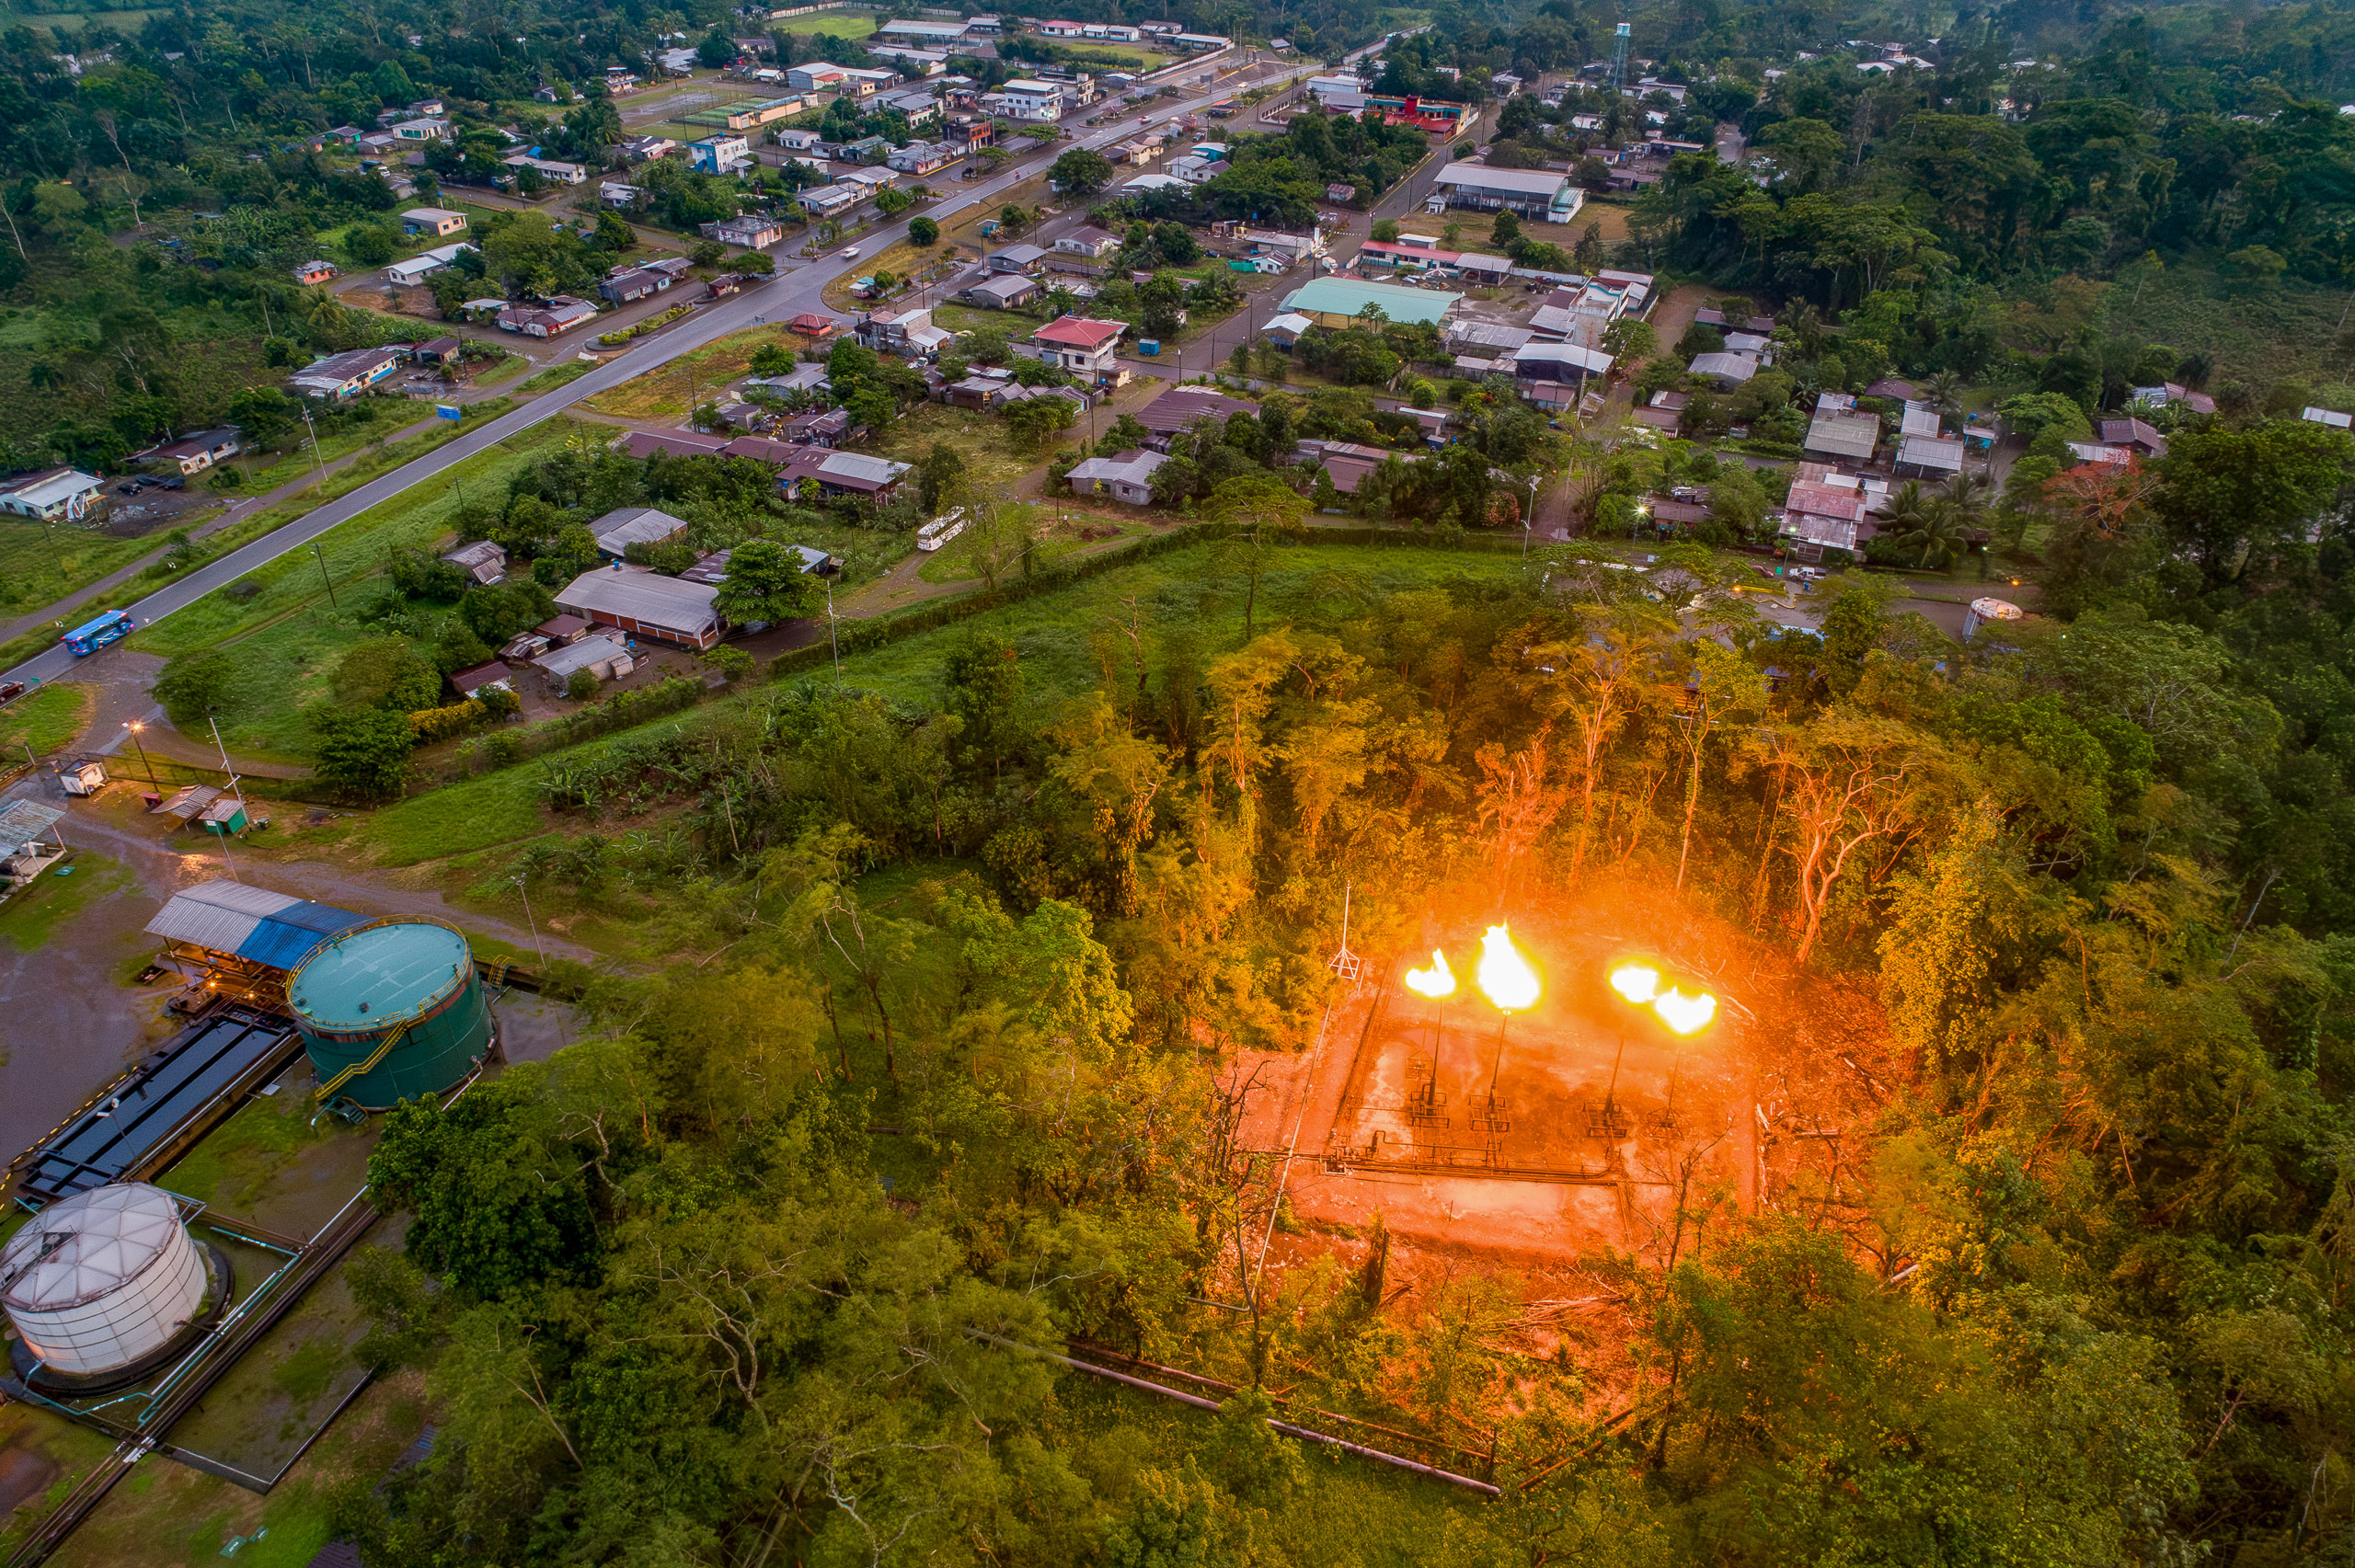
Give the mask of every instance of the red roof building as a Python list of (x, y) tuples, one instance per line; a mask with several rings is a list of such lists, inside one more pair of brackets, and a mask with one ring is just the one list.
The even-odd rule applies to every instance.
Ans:
[(1126, 322), (1093, 319), (1065, 315), (1032, 334), (1031, 342), (1040, 349), (1040, 361), (1076, 374), (1099, 374), (1113, 368), (1120, 338), (1129, 329)]
[(831, 318), (813, 313), (802, 313), (792, 317), (787, 325), (790, 330), (816, 338), (822, 338), (831, 336), (839, 330), (839, 324)]

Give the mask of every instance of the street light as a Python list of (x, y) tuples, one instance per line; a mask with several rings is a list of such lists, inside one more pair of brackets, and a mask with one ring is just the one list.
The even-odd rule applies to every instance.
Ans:
[(144, 750), (144, 747), (139, 738), (144, 724), (138, 720), (127, 721), (124, 727), (130, 732), (135, 748), (142, 761), (143, 768), (153, 788), (160, 788), (150, 761)]
[(1529, 479), (1530, 499), (1529, 506), (1524, 514), (1524, 544), (1522, 560), (1526, 561), (1536, 505), (1536, 495), (1541, 480), (1539, 475), (1533, 475)]

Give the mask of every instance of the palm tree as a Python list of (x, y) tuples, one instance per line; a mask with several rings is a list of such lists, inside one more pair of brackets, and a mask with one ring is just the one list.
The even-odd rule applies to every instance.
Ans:
[(1821, 357), (1825, 333), (1821, 311), (1812, 303), (1794, 302), (1786, 306), (1780, 316), (1781, 324), (1791, 329), (1803, 359), (1813, 360)]
[(1959, 421), (1961, 415), (1961, 398), (1964, 389), (1960, 377), (1951, 371), (1940, 371), (1929, 377), (1921, 388), (1922, 399), (1934, 413)]
[(1939, 498), (1953, 509), (1959, 520), (1966, 526), (1975, 526), (1988, 507), (1987, 492), (1991, 483), (1984, 475), (1959, 473), (1945, 485)]
[(1936, 497), (1924, 503), (1896, 541), (1900, 548), (1917, 553), (1916, 565), (1924, 569), (1939, 569), (1950, 564), (1966, 547), (1961, 519), (1950, 502)]

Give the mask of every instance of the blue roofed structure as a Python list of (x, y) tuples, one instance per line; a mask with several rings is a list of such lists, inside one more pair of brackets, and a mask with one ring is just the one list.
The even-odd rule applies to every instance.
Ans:
[(176, 947), (197, 949), (276, 970), (291, 970), (325, 940), (366, 922), (369, 917), (346, 910), (225, 879), (214, 879), (175, 893), (144, 930)]

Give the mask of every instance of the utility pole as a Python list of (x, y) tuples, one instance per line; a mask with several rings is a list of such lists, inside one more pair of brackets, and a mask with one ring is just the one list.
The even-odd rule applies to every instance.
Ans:
[(303, 415), (323, 491), (327, 476), (311, 412), (307, 401), (304, 406)]
[(339, 603), (337, 600), (332, 582), (321, 548), (317, 541), (314, 540), (311, 544), (331, 602), (331, 607), (339, 610)]
[(838, 691), (842, 683), (842, 673), (832, 582), (830, 578), (826, 583), (830, 640)]

